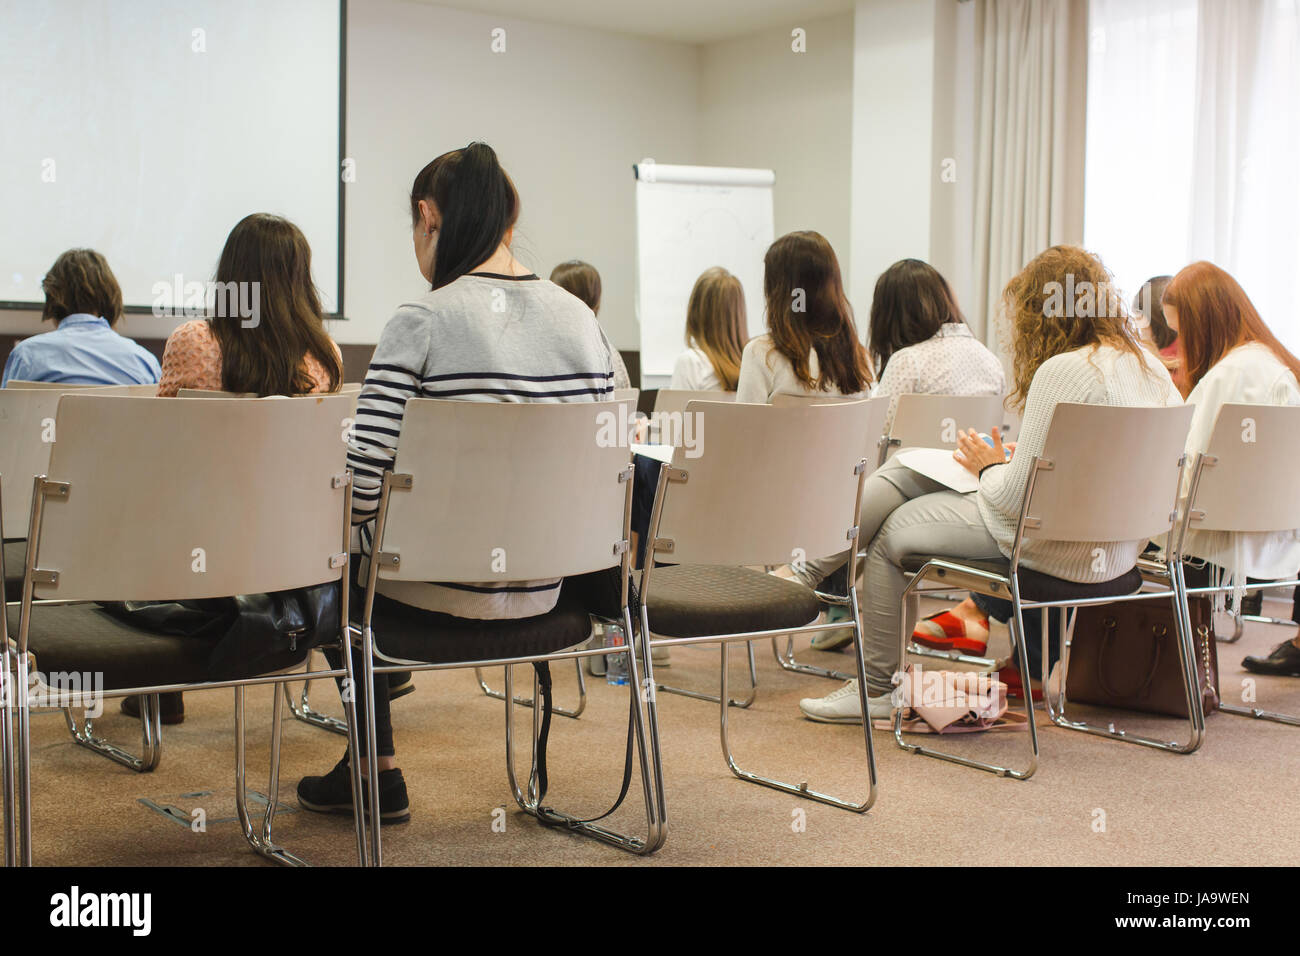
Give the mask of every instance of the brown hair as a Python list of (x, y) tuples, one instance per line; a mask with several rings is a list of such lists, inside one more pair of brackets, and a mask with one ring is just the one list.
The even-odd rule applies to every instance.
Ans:
[[(766, 253), (764, 282), (767, 322), (774, 349), (790, 362), (797, 381), (809, 391), (829, 391), (833, 386), (844, 395), (860, 393), (873, 381), (864, 346), (858, 338), (852, 308), (843, 289), (839, 267), (833, 250), (825, 238), (812, 230), (789, 233), (775, 241)], [(817, 354), (819, 377), (814, 381), (810, 373), (809, 352)]]
[(882, 374), (895, 351), (929, 340), (946, 324), (965, 323), (949, 283), (934, 267), (923, 261), (909, 258), (895, 263), (880, 275), (875, 285), (868, 327), (868, 345), (876, 363), (876, 374)]
[(91, 249), (80, 248), (66, 251), (57, 258), (42, 280), (42, 289), (46, 299), (41, 320), (53, 320), (57, 323), (70, 315), (84, 313), (104, 318), (113, 327), (122, 316), (123, 304), (121, 289), (104, 256)]
[(290, 221), (270, 214), (253, 214), (238, 222), (226, 240), (214, 280), (228, 289), (227, 304), (237, 285), (247, 283), (255, 290), (257, 310), (255, 324), (245, 326), (241, 314), (217, 314), (207, 320), (222, 350), (222, 389), (234, 392), (253, 392), (259, 395), (294, 395), (310, 393), (315, 385), (303, 360), (310, 354), (329, 373), (329, 391), (337, 391), (342, 377), (341, 363), (333, 343), (324, 328), (322, 309), (311, 275), (311, 250), (302, 232)]
[(594, 313), (598, 313), (601, 302), (602, 287), (599, 272), (590, 264), (580, 260), (570, 260), (557, 265), (550, 275), (550, 281), (564, 289), (584, 302)]
[(1077, 246), (1057, 245), (1043, 251), (1004, 287), (1002, 299), (1006, 319), (1010, 322), (1014, 389), (1008, 399), (1012, 406), (1023, 409), (1033, 377), (1044, 362), (1059, 354), (1104, 344), (1129, 352), (1141, 360), (1145, 369), (1147, 354), (1131, 332), (1127, 308), (1115, 290), (1112, 277), (1098, 257)]
[(1280, 343), (1262, 319), (1243, 288), (1229, 273), (1208, 261), (1199, 261), (1188, 266), (1179, 272), (1164, 292), (1163, 303), (1177, 310), (1187, 388), (1191, 389), (1231, 350), (1242, 344), (1257, 342), (1268, 347), (1279, 361), (1300, 378), (1300, 361)]
[(734, 391), (738, 384), (740, 364), (745, 344), (748, 338), (746, 306), (742, 286), (738, 278), (721, 267), (712, 267), (701, 274), (694, 283), (688, 303), (685, 336), (687, 346), (699, 348), (709, 360), (724, 391)]
[(1132, 306), (1134, 313), (1145, 318), (1151, 330), (1152, 338), (1157, 350), (1163, 350), (1176, 342), (1179, 333), (1169, 327), (1164, 317), (1162, 297), (1173, 277), (1168, 275), (1153, 277), (1146, 282), (1135, 297)]

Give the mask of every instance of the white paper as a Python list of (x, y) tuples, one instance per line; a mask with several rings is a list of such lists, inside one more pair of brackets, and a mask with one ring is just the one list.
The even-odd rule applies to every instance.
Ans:
[(915, 472), (938, 482), (959, 493), (968, 493), (978, 490), (979, 484), (978, 478), (955, 460), (951, 449), (930, 449), (920, 448), (901, 452), (894, 457), (897, 461)]
[(632, 443), (631, 448), (632, 454), (639, 454), (666, 463), (671, 463), (675, 446), (668, 444), (644, 444)]

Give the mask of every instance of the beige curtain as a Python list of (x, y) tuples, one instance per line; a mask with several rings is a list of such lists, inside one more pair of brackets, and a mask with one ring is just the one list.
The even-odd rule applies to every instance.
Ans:
[(1002, 287), (1033, 256), (1054, 243), (1082, 243), (1083, 217), (1087, 43), (1087, 0), (976, 0), (976, 145), (977, 153), (973, 242), (974, 280), (971, 323), (996, 352), (999, 346), (999, 306)]

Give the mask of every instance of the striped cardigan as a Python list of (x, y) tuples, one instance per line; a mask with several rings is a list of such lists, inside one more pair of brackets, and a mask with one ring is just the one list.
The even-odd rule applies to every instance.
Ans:
[[(382, 331), (360, 394), (348, 459), (354, 474), (354, 522), (361, 525), (360, 548), (367, 559), (372, 549), (373, 526), (383, 473), (394, 465), (406, 401), (414, 397), (507, 402), (555, 402), (598, 401), (612, 399), (613, 375), (610, 346), (589, 307), (559, 287), (534, 275), (516, 277), (474, 272), (400, 307)], [(544, 613), (556, 606), (560, 580), (500, 581), (471, 584), (382, 582), (381, 593), (403, 603), (464, 618), (487, 619), (520, 618)]]

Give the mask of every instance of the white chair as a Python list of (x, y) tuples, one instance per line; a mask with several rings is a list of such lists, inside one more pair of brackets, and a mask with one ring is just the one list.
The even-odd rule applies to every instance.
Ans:
[(735, 402), (736, 392), (659, 389), (655, 398), (654, 410), (651, 419), (651, 442), (675, 447), (694, 440), (694, 436), (701, 427), (688, 421), (685, 417), (688, 402), (715, 403)]
[(86, 384), (74, 384), (10, 379), (4, 386), (9, 389), (69, 391), (83, 389), (104, 387)]
[[(486, 403), (415, 399), (407, 401), (396, 460), (383, 479), (374, 530), (374, 559), (368, 562), (360, 630), (367, 687), (376, 673), (505, 666), (507, 774), (517, 804), (544, 824), (589, 836), (636, 854), (651, 854), (667, 837), (654, 700), (644, 701), (636, 655), (628, 651), (630, 727), (625, 781), (630, 778), (632, 737), (638, 748), (647, 827), (645, 838), (628, 836), (541, 805), (545, 788), (539, 745), (550, 722), (544, 707), (533, 707), (533, 762), (526, 789), (516, 780), (513, 727), (513, 664), (570, 660), (610, 653), (606, 648), (581, 649), (590, 632), (589, 608), (574, 600), (566, 580), (553, 612), (519, 620), (472, 621), (448, 618), (437, 626), (393, 619), (374, 620), (375, 596), (403, 582), (440, 582), (472, 585), (497, 579), (508, 582), (563, 578), (616, 568), (619, 582), (616, 613), (631, 636), (629, 533), (632, 471), (625, 444), (599, 440), (609, 421), (627, 420), (628, 403)], [(367, 694), (367, 753), (375, 753), (373, 694)], [(377, 814), (371, 824), (373, 863), (383, 862)], [(371, 806), (378, 806), (378, 775), (371, 775)], [(535, 675), (533, 697), (543, 701), (543, 686)]]
[[(1300, 500), (1295, 484), (1300, 462), (1294, 438), (1300, 431), (1300, 407), (1232, 403), (1223, 405), (1218, 413), (1207, 451), (1197, 455), (1191, 467), (1188, 499), (1183, 505), (1175, 550), (1184, 555), (1188, 532), (1255, 532), (1300, 529)], [(1244, 707), (1221, 702), (1221, 711), (1300, 727), (1300, 717), (1253, 707)], [(1184, 596), (1231, 592), (1232, 586), (1224, 584), (1190, 588), (1182, 581)], [(1300, 581), (1294, 579), (1249, 585), (1250, 590), (1295, 587)]]
[[(660, 470), (650, 524), (650, 544), (640, 582), (642, 632), (647, 647), (719, 643), (721, 664), (719, 694), (723, 756), (738, 778), (855, 812), (866, 812), (876, 799), (876, 777), (871, 727), (863, 726), (868, 789), (865, 798), (856, 802), (741, 769), (732, 753), (729, 736), (728, 643), (809, 633), (840, 627), (852, 629), (861, 688), (865, 688), (855, 574), (857, 533), (863, 481), (870, 467), (860, 444), (844, 438), (867, 433), (873, 407), (864, 402), (786, 408), (746, 404), (714, 404), (708, 407), (709, 427), (702, 455), (692, 459), (682, 447)], [(851, 620), (833, 625), (817, 625), (818, 602), (811, 588), (752, 569), (786, 563), (800, 554), (834, 554), (849, 546)], [(701, 412), (701, 403), (690, 402), (686, 414)]]
[(907, 394), (898, 397), (898, 404), (887, 445), (880, 460), (881, 465), (900, 448), (957, 448), (957, 431), (972, 428), (989, 435), (994, 427), (1001, 428), (1004, 421), (1003, 398), (995, 395), (969, 396)]
[[(1178, 643), (1189, 707), (1189, 740), (1184, 744), (1154, 739), (1065, 719), (1063, 695), (1060, 716), (1053, 711), (1048, 684), (1048, 610), (1135, 600), (1170, 599), (1177, 608), (1180, 597), (1172, 584), (1156, 592), (1139, 592), (1144, 578), (1136, 566), (1098, 584), (1077, 584), (1021, 567), (1021, 552), (1027, 542), (1145, 541), (1170, 530), (1183, 462), (1183, 449), (1193, 410), (1190, 406), (1142, 408), (1060, 403), (1055, 408), (1042, 453), (1034, 460), (1025, 491), (1010, 560), (972, 561), (954, 557), (919, 555), (903, 560), (903, 569), (914, 573), (903, 593), (899, 643), (900, 663), (906, 658), (923, 583), (937, 577), (942, 586), (928, 590), (968, 589), (1010, 601), (1014, 609), (1010, 624), (1013, 648), (1018, 654), (1024, 694), (1033, 697), (1022, 628), (1024, 610), (1042, 609), (1042, 681), (1052, 718), (1059, 726), (1187, 754), (1201, 746), (1204, 730), (1190, 630), (1179, 614)], [(1018, 770), (909, 743), (903, 739), (901, 708), (894, 715), (894, 737), (899, 748), (1022, 780), (1031, 777), (1037, 768), (1039, 748), (1032, 701), (1025, 701), (1031, 756), (1026, 768)], [(1181, 568), (1171, 561), (1167, 567), (1170, 582)], [(1068, 647), (1062, 647), (1062, 662), (1068, 660)], [(1066, 667), (1063, 663), (1061, 684), (1064, 689)]]
[[(233, 686), (235, 698), (236, 800), (245, 838), (257, 853), (286, 864), (302, 862), (273, 842), (271, 832), (278, 790), (281, 694), (273, 694), (269, 803), (260, 829), (251, 820), (244, 781), (244, 696), (247, 685), (299, 679), (308, 651), (287, 652), (261, 670), (209, 680), (208, 643), (139, 630), (90, 605), (70, 602), (197, 599), (279, 591), (340, 582), (341, 625), (347, 616), (347, 548), (350, 532), (350, 479), (336, 421), (346, 413), (347, 397), (333, 395), (318, 402), (191, 401), (74, 394), (61, 397), (56, 418), (58, 436), (47, 471), (32, 478), (30, 537), (16, 637), (16, 683), (27, 688), (29, 650), (45, 674), (98, 674), (103, 685), (92, 688), (46, 687), (52, 706), (85, 708), (106, 698), (141, 695), (141, 722), (157, 730), (158, 693)], [(31, 862), (29, 698), (18, 694), (17, 843), (23, 864)], [(95, 737), (88, 719), (76, 742), (136, 770), (149, 770), (157, 754), (134, 758)], [(350, 657), (344, 653), (345, 667), (310, 676), (351, 678)], [(360, 786), (354, 733), (349, 738), (356, 793)], [(364, 830), (357, 814), (357, 856), (364, 862)], [(6, 642), (2, 674), (10, 675), (10, 649)], [(21, 483), (4, 497), (22, 494)]]

